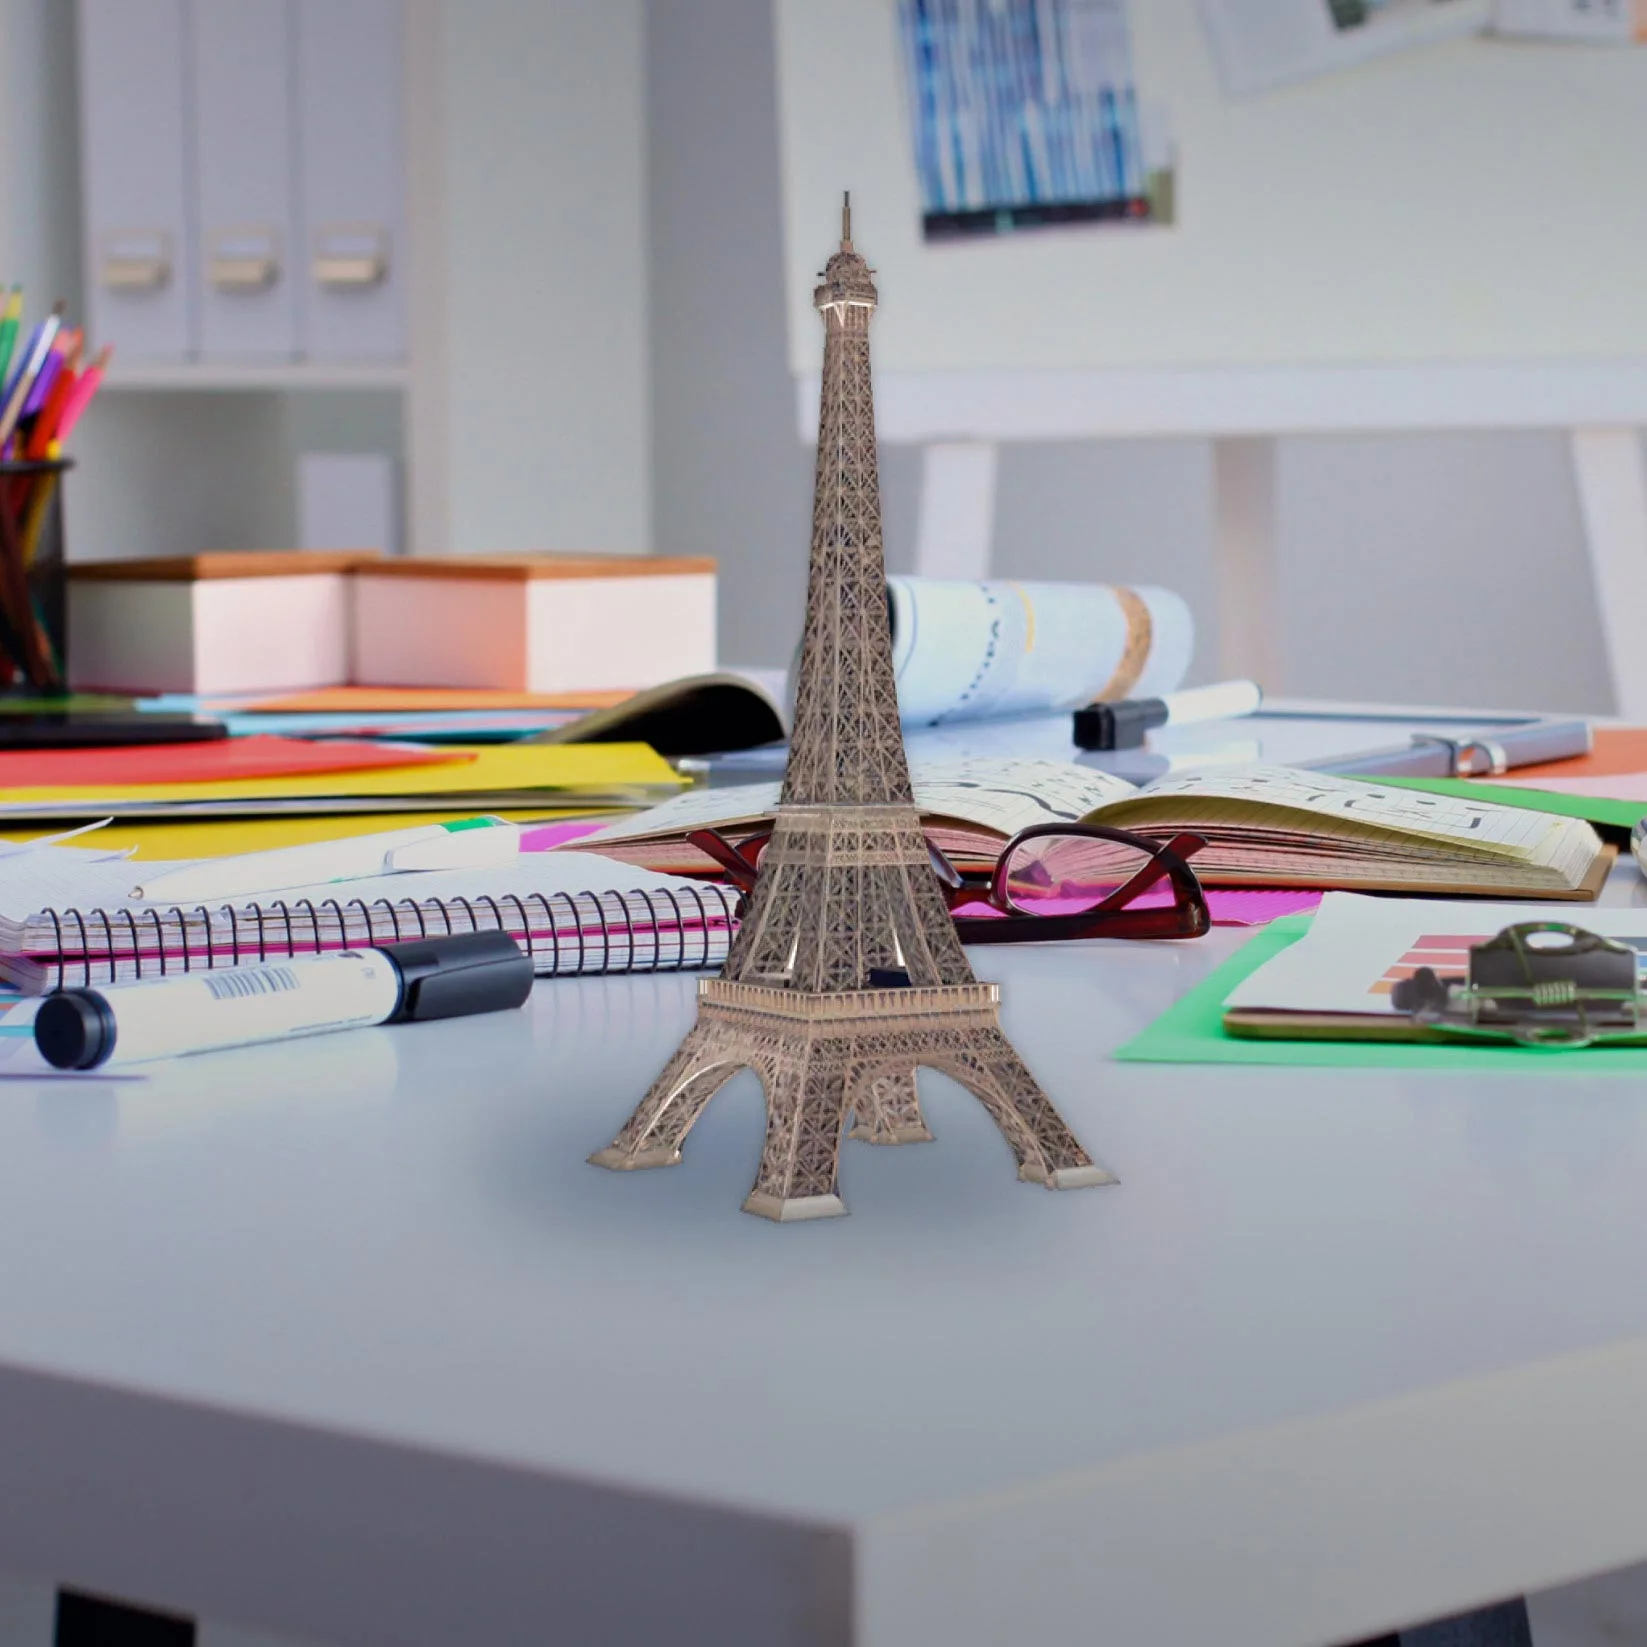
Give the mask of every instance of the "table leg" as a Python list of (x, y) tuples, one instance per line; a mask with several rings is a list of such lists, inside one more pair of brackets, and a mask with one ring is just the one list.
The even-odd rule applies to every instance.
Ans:
[(157, 1612), (68, 1590), (57, 1591), (53, 1647), (196, 1647), (196, 1623), (188, 1617)]
[(998, 450), (994, 443), (979, 441), (932, 442), (924, 448), (914, 570), (920, 576), (973, 580), (989, 577), (994, 518)]
[(1467, 1614), (1402, 1631), (1399, 1638), (1402, 1647), (1534, 1647), (1526, 1603), (1520, 1598)]
[(1577, 428), (1570, 435), (1572, 461), (1617, 713), (1635, 719), (1647, 719), (1647, 457), (1638, 428)]
[(1220, 437), (1213, 442), (1214, 486), (1215, 572), (1218, 592), (1218, 670), (1221, 677), (1254, 679), (1271, 696), (1282, 692), (1276, 492), (1277, 440), (1266, 436)]
[(1525, 1600), (1517, 1599), (1487, 1608), (1353, 1644), (1349, 1647), (1534, 1647)]

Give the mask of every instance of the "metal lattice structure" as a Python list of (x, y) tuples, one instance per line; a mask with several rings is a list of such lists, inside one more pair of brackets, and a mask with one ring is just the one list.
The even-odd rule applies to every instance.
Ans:
[(700, 985), (698, 1021), (611, 1146), (591, 1158), (602, 1167), (629, 1169), (676, 1164), (685, 1137), (715, 1091), (740, 1067), (754, 1068), (765, 1088), (768, 1118), (760, 1169), (744, 1210), (782, 1221), (844, 1213), (837, 1189), (838, 1146), (850, 1116), (854, 1137), (887, 1144), (929, 1139), (915, 1090), (916, 1065), (947, 1072), (980, 1099), (1014, 1150), (1020, 1177), (1058, 1188), (1114, 1181), (1082, 1149), (998, 1027), (999, 990), (975, 979), (942, 898), (914, 803), (898, 712), (885, 581), (868, 333), (877, 295), (868, 266), (852, 245), (848, 204), (840, 249), (829, 260), (813, 299), (825, 322), (825, 347), (808, 596), (790, 753), (774, 830), (723, 974)]

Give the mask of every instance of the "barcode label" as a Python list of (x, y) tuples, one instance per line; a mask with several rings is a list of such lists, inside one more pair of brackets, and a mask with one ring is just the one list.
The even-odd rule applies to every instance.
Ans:
[(287, 967), (271, 967), (254, 971), (226, 972), (206, 977), (202, 980), (215, 999), (222, 1000), (280, 993), (299, 989), (300, 981), (294, 971)]

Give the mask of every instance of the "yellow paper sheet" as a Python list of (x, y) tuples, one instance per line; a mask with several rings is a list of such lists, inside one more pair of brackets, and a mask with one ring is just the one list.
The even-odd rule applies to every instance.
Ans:
[(0, 814), (53, 803), (71, 803), (82, 811), (107, 798), (114, 812), (123, 801), (324, 800), (338, 796), (367, 797), (441, 796), (541, 789), (553, 796), (653, 786), (676, 790), (684, 784), (671, 767), (646, 744), (452, 746), (454, 751), (473, 755), (474, 760), (430, 765), (167, 785), (29, 787), (0, 790)]
[[(159, 861), (216, 857), (432, 825), (474, 816), (473, 810), (457, 811), (425, 811), (339, 816), (293, 816), (213, 819), (190, 822), (126, 822), (120, 820), (74, 844), (111, 850), (135, 849), (138, 860)], [(577, 809), (540, 808), (527, 812), (503, 811), (492, 814), (523, 825), (582, 815)], [(26, 840), (58, 831), (58, 823), (34, 828), (5, 829), (5, 839)]]

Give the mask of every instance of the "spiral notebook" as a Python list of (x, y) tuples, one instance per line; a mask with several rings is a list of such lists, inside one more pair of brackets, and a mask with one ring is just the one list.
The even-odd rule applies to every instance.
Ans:
[[(0, 978), (28, 993), (226, 967), (362, 945), (481, 930), (506, 930), (528, 951), (540, 976), (697, 969), (721, 965), (735, 927), (736, 892), (581, 854), (525, 854), (505, 868), (388, 875), (289, 891), (253, 902), (177, 907), (135, 902), (129, 896), (138, 875), (127, 860), (60, 848), (0, 858)], [(151, 872), (174, 866), (146, 863)]]

